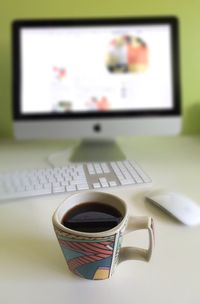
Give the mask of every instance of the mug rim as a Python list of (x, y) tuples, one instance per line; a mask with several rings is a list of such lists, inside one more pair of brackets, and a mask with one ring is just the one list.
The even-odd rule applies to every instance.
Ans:
[[(117, 233), (124, 225), (128, 217), (127, 206), (124, 200), (117, 196), (116, 195), (104, 192), (96, 191), (90, 190), (92, 191), (86, 191), (70, 195), (69, 197), (65, 198), (62, 202), (56, 209), (53, 214), (52, 219), (53, 225), (60, 230), (69, 234), (73, 234), (79, 236), (90, 237), (92, 238), (97, 237), (99, 238), (109, 236)], [(58, 214), (61, 209), (65, 203), (69, 200), (74, 198), (77, 196), (86, 195), (84, 194), (91, 195), (89, 194), (94, 194), (106, 196), (116, 200), (122, 205), (125, 211), (122, 219), (119, 224), (112, 228), (104, 231), (96, 232), (87, 232), (74, 230), (66, 227), (62, 224), (58, 217)], [(86, 203), (86, 201), (84, 201), (80, 203)], [(66, 210), (68, 211), (72, 208), (70, 208)], [(106, 204), (106, 202), (103, 203)]]

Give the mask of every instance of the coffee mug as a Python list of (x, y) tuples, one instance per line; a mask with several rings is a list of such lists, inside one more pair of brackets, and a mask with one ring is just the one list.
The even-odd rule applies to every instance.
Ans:
[[(143, 216), (129, 216), (127, 212), (127, 207), (125, 202), (117, 196), (101, 192), (89, 191), (91, 192), (84, 192), (73, 195), (67, 198), (55, 211), (52, 219), (55, 232), (69, 269), (75, 274), (83, 278), (94, 280), (106, 279), (112, 276), (117, 265), (122, 262), (128, 260), (136, 260), (149, 261), (151, 257), (154, 243), (154, 235), (153, 220), (151, 217)], [(120, 222), (110, 229), (104, 230), (97, 232), (92, 232), (78, 231), (68, 227), (63, 224), (63, 219), (65, 215), (73, 209), (79, 210), (84, 204), (95, 203), (93, 202), (108, 206), (108, 208), (114, 208), (117, 212), (121, 214), (121, 218)], [(144, 249), (135, 247), (121, 247), (123, 237), (125, 234), (142, 229), (148, 229), (149, 243), (148, 249)]]

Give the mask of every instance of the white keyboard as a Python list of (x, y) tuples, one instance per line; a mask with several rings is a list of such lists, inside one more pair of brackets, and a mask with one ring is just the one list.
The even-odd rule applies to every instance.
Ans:
[(49, 195), (59, 193), (64, 193), (81, 191), (86, 190), (97, 190), (109, 188), (114, 188), (128, 186), (146, 185), (151, 183), (151, 179), (147, 176), (139, 165), (134, 161), (124, 160), (126, 161), (89, 163), (85, 163), (69, 164), (63, 167), (39, 169), (35, 170), (19, 171), (8, 173), (0, 173), (0, 199), (1, 201), (5, 200), (36, 196)]

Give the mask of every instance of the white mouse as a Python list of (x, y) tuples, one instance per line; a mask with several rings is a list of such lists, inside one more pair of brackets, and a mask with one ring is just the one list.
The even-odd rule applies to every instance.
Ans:
[(179, 193), (172, 192), (166, 191), (160, 191), (153, 194), (151, 193), (147, 194), (146, 197), (152, 203), (166, 211), (177, 219), (184, 224), (190, 226), (194, 226), (200, 224), (200, 205), (198, 205), (191, 199)]

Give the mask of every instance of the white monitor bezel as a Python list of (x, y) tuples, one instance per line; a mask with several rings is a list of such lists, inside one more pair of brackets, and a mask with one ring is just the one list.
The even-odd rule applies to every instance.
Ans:
[[(49, 20), (17, 20), (13, 22), (12, 30), (13, 48), (13, 110), (14, 134), (16, 138), (71, 138), (75, 137), (86, 138), (104, 138), (122, 135), (159, 134), (176, 134), (180, 132), (181, 126), (180, 86), (179, 47), (179, 40), (178, 21), (176, 17), (172, 16), (164, 16), (162, 17), (145, 17), (103, 18), (75, 19), (59, 20), (55, 19)], [(169, 109), (126, 111), (91, 112), (77, 113), (73, 112), (69, 113), (30, 114), (24, 114), (21, 110), (21, 102), (20, 98), (21, 94), (21, 60), (20, 37), (20, 31), (25, 28), (66, 27), (87, 26), (121, 25), (119, 24), (132, 25), (150, 25), (154, 24), (169, 25), (171, 30), (171, 52), (172, 56), (171, 60), (172, 68), (172, 91), (173, 107)]]

